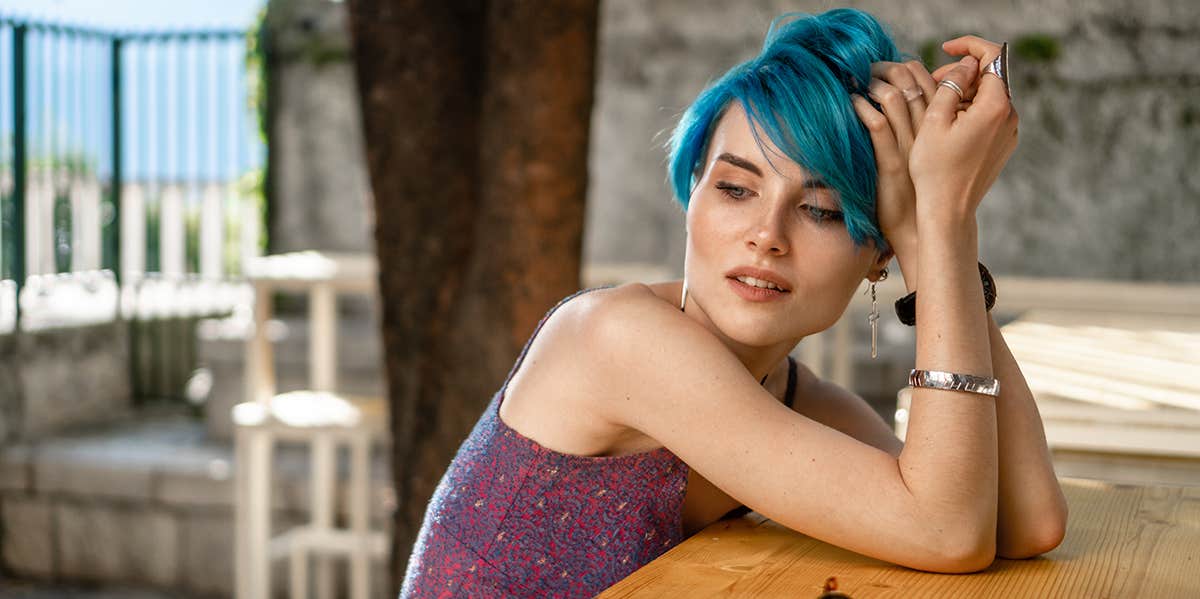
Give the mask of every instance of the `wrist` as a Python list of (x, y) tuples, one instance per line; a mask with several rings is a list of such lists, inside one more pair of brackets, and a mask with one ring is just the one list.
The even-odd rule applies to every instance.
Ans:
[[(964, 253), (976, 254), (978, 250), (978, 229), (974, 216), (967, 218), (953, 218), (946, 216), (924, 222), (919, 230), (917, 246), (917, 254), (923, 262), (927, 259), (938, 260), (942, 258), (957, 258), (967, 261)], [(974, 257), (968, 262), (975, 262)], [(926, 256), (932, 252), (933, 256)]]

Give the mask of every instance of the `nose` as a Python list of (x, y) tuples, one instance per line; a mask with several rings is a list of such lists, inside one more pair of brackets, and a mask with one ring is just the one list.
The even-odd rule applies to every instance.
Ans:
[(785, 220), (781, 205), (767, 207), (766, 213), (760, 216), (749, 229), (746, 238), (747, 247), (753, 251), (777, 255), (786, 254), (789, 249), (785, 229)]

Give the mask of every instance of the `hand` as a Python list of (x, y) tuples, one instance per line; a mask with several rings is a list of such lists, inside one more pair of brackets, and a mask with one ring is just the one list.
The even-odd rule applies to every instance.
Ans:
[(916, 196), (908, 167), (911, 148), (924, 118), (927, 98), (932, 98), (937, 90), (936, 82), (919, 61), (910, 61), (905, 63), (879, 62), (872, 65), (872, 78), (869, 88), (871, 97), (884, 108), (882, 113), (861, 96), (852, 96), (854, 109), (870, 133), (878, 171), (876, 209), (881, 231), (895, 252), (905, 281), (915, 283), (916, 209)]
[(960, 97), (949, 87), (939, 87), (927, 108), (921, 128), (913, 143), (909, 159), (909, 169), (917, 195), (918, 222), (949, 220), (958, 223), (973, 218), (978, 205), (1016, 146), (1018, 117), (1008, 98), (1003, 82), (996, 76), (979, 77), (981, 60), (990, 61), (999, 51), (999, 45), (969, 35), (945, 43), (943, 47), (953, 55), (967, 55), (956, 64), (935, 71), (935, 77), (952, 80), (964, 90), (965, 109), (960, 110)]

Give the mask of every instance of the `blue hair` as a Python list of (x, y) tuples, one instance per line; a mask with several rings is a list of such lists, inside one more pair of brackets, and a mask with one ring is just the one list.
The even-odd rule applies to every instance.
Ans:
[(872, 62), (904, 59), (886, 29), (872, 15), (856, 9), (835, 9), (816, 15), (789, 13), (773, 19), (759, 56), (734, 67), (700, 94), (683, 115), (670, 140), (669, 178), (675, 197), (687, 211), (691, 192), (699, 175), (715, 123), (733, 101), (738, 101), (747, 115), (787, 157), (821, 179), (838, 193), (848, 232), (858, 246), (872, 238), (880, 249), (888, 247), (878, 227), (875, 208), (877, 172), (871, 136), (854, 111), (850, 93), (866, 96)]

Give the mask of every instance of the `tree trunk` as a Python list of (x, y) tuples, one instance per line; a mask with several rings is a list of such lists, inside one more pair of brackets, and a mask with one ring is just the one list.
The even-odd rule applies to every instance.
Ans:
[(596, 0), (576, 0), (539, 3), (498, 0), (479, 2), (352, 0), (350, 7), (369, 171), (374, 194), (384, 345), (393, 435), (392, 467), (398, 506), (394, 516), (393, 563), (394, 591), (400, 582), (429, 498), (455, 451), (498, 388), (539, 319), (557, 301), (579, 287), (597, 12)]

